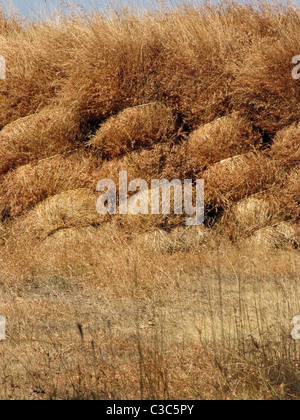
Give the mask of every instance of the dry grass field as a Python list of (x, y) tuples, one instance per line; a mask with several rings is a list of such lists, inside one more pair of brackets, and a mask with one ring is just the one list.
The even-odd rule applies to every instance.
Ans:
[[(6, 80), (0, 80), (0, 315), (7, 319), (7, 338), (0, 342), (0, 400), (130, 399), (300, 400), (300, 342), (291, 338), (293, 316), (300, 315), (300, 227), (300, 83), (292, 77), (292, 58), (300, 53), (300, 9), (283, 5), (269, 6), (261, 2), (252, 7), (224, 1), (220, 6), (181, 5), (178, 9), (130, 13), (58, 15), (41, 22), (21, 22), (0, 12), (0, 55), (6, 58)], [(109, 178), (118, 183), (118, 172), (126, 169), (129, 179), (205, 179), (205, 224), (186, 228), (183, 217), (99, 215), (96, 210), (98, 180)]]

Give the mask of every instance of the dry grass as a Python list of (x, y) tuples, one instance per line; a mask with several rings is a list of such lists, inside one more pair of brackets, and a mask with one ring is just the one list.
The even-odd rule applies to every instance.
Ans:
[(87, 189), (70, 190), (61, 193), (47, 199), (38, 205), (24, 217), (19, 219), (15, 226), (13, 227), (12, 236), (17, 235), (29, 236), (33, 234), (42, 239), (55, 233), (60, 230), (71, 228), (90, 226), (96, 226), (100, 225), (100, 216), (97, 212), (95, 202), (97, 198), (96, 194)]
[(233, 157), (220, 162), (212, 166), (204, 172), (203, 177), (206, 182), (206, 202), (216, 206), (221, 206), (225, 207), (244, 198), (267, 190), (282, 182), (278, 169), (272, 160), (263, 155), (255, 153), (250, 153)]
[[(124, 238), (122, 230), (105, 231), (90, 229), (63, 230), (24, 253), (24, 245), (14, 249), (16, 260), (7, 259), (5, 252), (1, 254), (1, 277), (5, 279), (1, 310), (8, 320), (8, 339), (0, 344), (3, 350), (0, 363), (2, 376), (1, 398), (50, 399), (130, 399), (135, 398), (156, 399), (286, 399), (299, 398), (299, 376), (298, 372), (299, 346), (290, 337), (292, 317), (299, 312), (299, 260), (297, 252), (291, 250), (271, 252), (256, 246), (237, 248), (225, 242), (216, 250), (217, 240), (213, 245), (185, 247), (175, 246), (153, 247), (152, 240), (147, 240), (137, 246)], [(83, 336), (79, 333), (76, 324), (82, 325)]]
[(50, 157), (57, 154), (69, 151), (75, 148), (80, 138), (80, 123), (69, 110), (63, 109), (59, 107), (47, 107), (38, 113), (30, 115), (15, 121), (5, 127), (0, 133), (0, 175), (20, 165), (26, 164), (32, 161)]
[(300, 173), (299, 166), (296, 166), (286, 179), (285, 182), (284, 188), (281, 192), (280, 201), (281, 199), (281, 206), (283, 210), (282, 212), (283, 218), (287, 219), (291, 219), (298, 223), (299, 223), (300, 217), (299, 195), (300, 193)]
[(260, 135), (254, 132), (253, 128), (246, 118), (241, 117), (237, 112), (233, 114), (225, 117), (219, 118), (210, 123), (204, 125), (192, 132), (179, 150), (179, 153), (182, 157), (182, 165), (184, 168), (186, 177), (188, 176), (194, 179), (210, 166), (218, 162), (231, 157), (247, 153), (252, 150), (259, 149), (262, 145), (262, 140)]
[(287, 169), (291, 168), (295, 166), (299, 165), (300, 159), (300, 153), (299, 130), (298, 125), (294, 124), (294, 125), (288, 127), (279, 132), (276, 136), (273, 144), (271, 149), (271, 153), (273, 157), (278, 163), (281, 166)]
[[(0, 13), (0, 54), (7, 59), (7, 79), (0, 81), (0, 314), (7, 318), (8, 331), (7, 340), (0, 342), (0, 399), (203, 399), (300, 399), (299, 344), (291, 338), (291, 319), (300, 313), (299, 298), (300, 190), (299, 157), (300, 84), (291, 77), (291, 58), (299, 53), (299, 9), (281, 5), (272, 6), (261, 3), (255, 6), (225, 2), (218, 6), (182, 6), (176, 9), (134, 14), (124, 11), (107, 16), (97, 13), (23, 24)], [(155, 215), (101, 216), (96, 211), (96, 183), (102, 179), (113, 179), (117, 185), (120, 170), (128, 171), (128, 179), (191, 179), (204, 178), (206, 182), (206, 211), (205, 226), (186, 228), (182, 216)]]
[(128, 180), (139, 179), (144, 179), (149, 185), (152, 179), (156, 179), (165, 178), (170, 180), (178, 178), (180, 179), (185, 168), (174, 164), (182, 157), (178, 152), (180, 151), (180, 147), (170, 143), (154, 145), (153, 148), (136, 151), (127, 154), (120, 158), (109, 161), (104, 161), (101, 166), (94, 171), (91, 178), (97, 182), (102, 179), (112, 179), (118, 188), (119, 184), (119, 171), (127, 171), (128, 175)]
[(21, 166), (14, 171), (10, 172), (3, 177), (1, 184), (1, 197), (0, 202), (2, 217), (13, 218), (20, 216), (42, 201), (61, 192), (75, 189), (87, 187), (91, 185), (91, 176), (97, 166), (97, 160), (92, 158), (84, 150), (79, 150), (75, 152), (55, 155), (51, 158), (42, 159), (36, 162)]
[(100, 152), (103, 157), (110, 158), (114, 158), (140, 148), (148, 148), (159, 142), (163, 142), (170, 141), (175, 138), (176, 127), (174, 118), (172, 114), (172, 110), (168, 109), (164, 104), (154, 103), (126, 109), (116, 116), (110, 118), (104, 123), (91, 140), (89, 144)]
[(67, 64), (71, 58), (73, 49), (79, 43), (76, 39), (76, 23), (64, 24), (55, 23), (54, 21), (41, 24), (30, 24), (25, 27), (11, 20), (6, 20), (6, 30), (1, 32), (0, 54), (6, 58), (8, 72), (6, 82), (0, 84), (0, 129), (15, 120), (37, 112), (51, 103), (53, 98), (60, 89), (66, 76)]
[(280, 216), (278, 210), (278, 205), (272, 195), (268, 194), (264, 194), (260, 195), (255, 195), (240, 201), (232, 207), (230, 214), (225, 216), (227, 228), (235, 230), (236, 236), (239, 238), (252, 233), (259, 229), (276, 224), (276, 221), (280, 220)]
[(265, 249), (281, 249), (285, 250), (288, 249), (299, 248), (300, 244), (299, 239), (299, 226), (282, 222), (279, 224), (271, 226), (268, 226), (261, 228), (254, 232), (252, 236), (250, 236), (246, 243), (250, 246), (259, 246)]
[[(256, 127), (271, 135), (284, 128), (297, 120), (299, 113), (299, 90), (295, 86), (294, 80), (291, 76), (291, 58), (298, 54), (299, 25), (297, 23), (299, 11), (295, 12), (291, 10), (286, 14), (272, 16), (274, 24), (269, 28), (269, 32), (262, 40), (259, 36), (254, 40), (248, 50), (247, 57), (234, 69), (235, 80), (233, 84), (233, 91), (232, 104), (234, 108), (245, 112), (251, 116)], [(268, 19), (272, 19), (271, 13)]]

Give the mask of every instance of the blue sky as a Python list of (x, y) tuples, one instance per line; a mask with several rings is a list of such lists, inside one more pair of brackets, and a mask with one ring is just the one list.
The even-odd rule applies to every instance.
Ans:
[[(42, 14), (48, 14), (56, 10), (62, 9), (66, 11), (68, 10), (62, 6), (62, 1), (60, 0), (0, 0), (0, 4), (3, 4), (5, 9), (9, 4), (8, 8), (11, 9), (11, 4), (15, 10), (22, 16), (32, 17), (36, 17)], [(68, 4), (78, 5), (82, 7), (87, 11), (95, 8), (102, 10), (104, 10), (109, 4), (110, 8), (114, 2), (106, 0), (64, 0), (64, 3), (70, 3)], [(117, 0), (116, 3), (122, 3), (125, 5), (141, 4), (145, 7), (151, 7), (152, 4), (159, 4), (162, 0)], [(167, 4), (171, 4), (173, 0), (164, 0)]]
[[(3, 5), (11, 3), (13, 7), (21, 16), (25, 16), (33, 18), (37, 18), (41, 15), (47, 15), (54, 11), (62, 8), (61, 3), (63, 2), (60, 0), (0, 0), (0, 5), (3, 4)], [(114, 1), (102, 0), (65, 0), (65, 3), (77, 4), (83, 7), (87, 11), (94, 7), (104, 11), (107, 5), (112, 5)], [(153, 4), (158, 6), (162, 2), (169, 4), (174, 4), (177, 0), (121, 0), (122, 3), (126, 5), (131, 4), (138, 4), (142, 5), (146, 7), (151, 7)], [(296, 0), (297, 4), (300, 4), (300, 0)], [(218, 0), (211, 0), (214, 2), (218, 2)], [(120, 3), (120, 0), (117, 0), (116, 3)], [(283, 0), (286, 2), (289, 0)]]

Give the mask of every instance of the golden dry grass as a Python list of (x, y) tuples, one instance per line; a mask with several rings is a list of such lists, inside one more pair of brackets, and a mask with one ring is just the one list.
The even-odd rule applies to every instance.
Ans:
[(198, 129), (192, 132), (179, 150), (179, 154), (183, 157), (181, 165), (184, 167), (186, 177), (188, 176), (194, 179), (210, 166), (227, 158), (243, 154), (253, 150), (258, 149), (262, 146), (262, 139), (259, 133), (255, 133), (252, 126), (247, 119), (244, 118), (237, 113), (216, 119), (212, 122), (199, 127)]
[(274, 159), (282, 166), (287, 168), (287, 170), (292, 167), (299, 165), (300, 157), (300, 153), (299, 130), (298, 125), (294, 124), (279, 132), (276, 136), (271, 148), (271, 153)]
[(25, 216), (19, 219), (12, 229), (12, 236), (17, 235), (18, 238), (22, 235), (28, 237), (32, 234), (42, 239), (55, 233), (61, 230), (72, 228), (90, 226), (96, 226), (100, 225), (100, 216), (96, 210), (95, 201), (97, 198), (96, 194), (85, 188), (66, 191), (49, 198), (39, 204)]
[[(300, 313), (299, 300), (300, 190), (299, 157), (300, 84), (291, 77), (291, 58), (299, 53), (299, 9), (283, 5), (270, 6), (262, 2), (255, 6), (225, 2), (218, 6), (181, 6), (176, 9), (134, 14), (124, 11), (113, 14), (110, 18), (100, 13), (23, 24), (0, 13), (0, 54), (7, 59), (7, 79), (0, 81), (0, 314), (7, 318), (8, 333), (5, 341), (0, 342), (0, 399), (158, 399), (300, 399), (299, 343), (291, 338), (291, 319)], [(102, 179), (111, 178), (119, 188), (118, 173), (127, 170), (129, 180), (204, 178), (206, 214), (204, 226), (186, 228), (183, 216), (119, 216), (100, 216), (96, 210), (96, 184)]]
[[(8, 250), (1, 253), (1, 278), (5, 278), (1, 310), (8, 320), (8, 336), (6, 341), (1, 343), (1, 370), (2, 376), (1, 399), (110, 399), (115, 398), (178, 399), (299, 399), (299, 377), (298, 372), (299, 346), (290, 337), (292, 317), (299, 312), (299, 257), (294, 250), (272, 251), (251, 245), (251, 253), (247, 246), (237, 248), (225, 241), (218, 249), (216, 238), (207, 245), (195, 238), (191, 246), (176, 244), (171, 237), (163, 238), (159, 246), (153, 246), (152, 238), (141, 241), (128, 242), (123, 231), (83, 228), (55, 234), (38, 245), (26, 237), (27, 253), (23, 243), (13, 249), (16, 260), (6, 258)], [(84, 333), (82, 338), (75, 324), (81, 324)]]
[(57, 154), (66, 152), (76, 148), (80, 135), (80, 122), (67, 110), (57, 107), (48, 107), (39, 112), (17, 120), (4, 127), (0, 134), (0, 173), (1, 175), (18, 166), (37, 160), (50, 157)]
[(208, 203), (224, 206), (250, 196), (254, 194), (262, 192), (271, 188), (281, 181), (280, 175), (274, 162), (261, 154), (253, 153), (249, 153), (244, 155), (232, 157), (213, 165), (203, 173), (203, 177), (206, 182), (206, 199)]
[(83, 150), (80, 149), (76, 151), (60, 154), (18, 167), (15, 171), (11, 171), (2, 178), (1, 185), (1, 193), (0, 206), (2, 214), (6, 214), (6, 217), (10, 217), (14, 218), (20, 216), (43, 200), (67, 190), (87, 187), (91, 185), (91, 176), (98, 165), (96, 158), (92, 158)]
[(133, 150), (150, 147), (157, 143), (162, 142), (171, 141), (175, 135), (176, 129), (175, 120), (172, 114), (172, 110), (168, 109), (164, 104), (152, 103), (126, 109), (116, 116), (110, 118), (103, 124), (89, 143), (93, 147), (97, 149), (103, 157), (114, 158), (127, 153)]

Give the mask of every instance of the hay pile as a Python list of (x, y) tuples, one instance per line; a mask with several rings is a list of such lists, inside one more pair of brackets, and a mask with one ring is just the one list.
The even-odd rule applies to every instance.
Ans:
[(227, 158), (247, 153), (252, 150), (259, 149), (262, 145), (262, 139), (259, 133), (255, 132), (248, 120), (237, 113), (236, 113), (217, 119), (200, 127), (191, 133), (178, 152), (182, 157), (182, 162), (185, 174), (193, 178), (201, 173), (210, 166)]
[(148, 232), (138, 235), (133, 238), (133, 245), (136, 247), (143, 248), (148, 251), (160, 253), (167, 253), (172, 254), (178, 252), (188, 252), (204, 245), (208, 245), (213, 238), (214, 234), (208, 229), (202, 226), (191, 228), (187, 228), (178, 226), (169, 232), (159, 229), (152, 232)]
[(103, 124), (88, 144), (97, 149), (103, 157), (114, 158), (137, 149), (150, 147), (157, 143), (171, 141), (175, 135), (176, 127), (174, 118), (172, 114), (172, 110), (167, 108), (164, 104), (155, 103), (129, 108), (124, 110), (116, 116), (110, 118)]
[(1, 175), (18, 166), (34, 161), (69, 151), (75, 148), (81, 136), (79, 122), (70, 111), (55, 106), (53, 107), (48, 107), (39, 112), (17, 120), (4, 127), (0, 134), (0, 173)]
[(25, 165), (19, 167), (3, 176), (1, 183), (0, 214), (15, 218), (22, 215), (40, 202), (50, 197), (65, 191), (87, 187), (91, 184), (91, 175), (97, 166), (97, 160), (88, 154), (85, 150), (80, 149), (77, 151), (69, 153), (59, 154), (51, 158), (42, 159), (38, 161)]
[(104, 161), (100, 167), (93, 173), (92, 178), (97, 180), (106, 179), (112, 179), (118, 187), (119, 183), (119, 171), (127, 171), (128, 175), (128, 180), (143, 179), (150, 185), (152, 179), (160, 179), (164, 178), (169, 179), (181, 178), (180, 173), (181, 167), (174, 165), (174, 159), (178, 159), (178, 151), (181, 149), (170, 143), (165, 144), (158, 144), (149, 149), (144, 149), (127, 154), (119, 158), (108, 161)]
[(300, 236), (299, 227), (294, 225), (283, 222), (276, 226), (268, 226), (264, 228), (258, 230), (250, 237), (246, 239), (246, 243), (250, 246), (258, 246), (265, 249), (290, 249), (294, 248), (298, 249), (300, 246)]
[(278, 213), (278, 205), (271, 194), (263, 194), (261, 195), (257, 195), (241, 200), (235, 205), (232, 208), (230, 213), (226, 215), (227, 219), (228, 228), (232, 227), (237, 235), (238, 236), (251, 235), (256, 231), (275, 224), (280, 220)]
[(280, 205), (282, 209), (282, 218), (285, 220), (292, 220), (297, 223), (299, 223), (300, 217), (300, 170), (299, 165), (295, 169), (290, 172), (285, 181), (284, 186), (282, 190), (278, 192)]
[(287, 170), (298, 165), (300, 161), (300, 140), (299, 142), (300, 134), (300, 127), (298, 124), (294, 124), (277, 133), (275, 138), (271, 150), (272, 157), (278, 162), (278, 164)]
[(102, 217), (97, 213), (95, 204), (97, 196), (88, 189), (80, 189), (76, 190), (72, 190), (58, 194), (40, 203), (26, 215), (19, 219), (13, 229), (15, 235), (21, 236), (32, 235), (40, 239), (44, 239), (52, 235), (61, 230), (73, 228), (79, 228), (91, 226), (99, 226), (107, 218)]
[[(102, 217), (96, 213), (96, 184), (103, 179), (113, 179), (118, 189), (119, 171), (127, 170), (129, 181), (140, 177), (150, 185), (151, 179), (205, 179), (206, 225), (233, 238), (267, 238), (266, 243), (283, 244), (282, 238), (284, 226), (296, 231), (299, 223), (300, 175), (300, 84), (291, 77), (290, 59), (297, 53), (300, 30), (298, 15), (290, 8), (274, 11), (271, 6), (262, 5), (259, 10), (250, 6), (224, 4), (219, 7), (179, 9), (163, 15), (132, 16), (125, 13), (109, 20), (96, 14), (87, 20), (77, 17), (61, 22), (23, 26), (13, 22), (2, 23), (0, 54), (6, 56), (8, 65), (7, 80), (0, 80), (0, 231), (2, 237), (19, 232), (41, 239), (58, 237), (56, 231), (96, 228), (106, 221), (134, 236), (134, 232), (163, 230), (171, 233), (185, 223), (185, 216), (124, 216)], [(297, 246), (296, 232), (288, 242)]]

